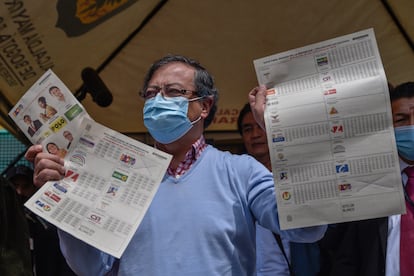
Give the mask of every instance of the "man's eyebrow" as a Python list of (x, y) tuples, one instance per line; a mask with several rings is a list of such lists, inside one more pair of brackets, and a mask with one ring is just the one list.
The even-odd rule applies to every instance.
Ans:
[(408, 113), (402, 112), (397, 112), (399, 113), (394, 113), (394, 116), (407, 116)]
[(253, 124), (251, 123), (246, 123), (241, 125), (243, 129), (243, 127), (253, 126)]

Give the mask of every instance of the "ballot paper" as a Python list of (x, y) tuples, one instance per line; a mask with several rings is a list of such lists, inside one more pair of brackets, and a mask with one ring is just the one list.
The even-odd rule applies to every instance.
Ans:
[[(170, 155), (126, 136), (93, 121), (82, 106), (59, 78), (50, 69), (33, 85), (10, 112), (9, 115), (23, 131), (33, 144), (42, 144), (45, 150), (64, 158), (66, 171), (64, 178), (58, 181), (49, 181), (38, 190), (25, 204), (28, 209), (64, 231), (110, 255), (120, 258), (137, 229), (157, 190), (171, 159)], [(57, 87), (63, 95), (48, 91)], [(47, 107), (43, 103), (39, 98), (45, 98)], [(30, 122), (26, 116), (30, 116)]]
[(392, 114), (387, 82), (377, 45), (373, 28), (362, 31), (281, 53), (254, 60), (258, 82), (267, 86), (265, 114), (265, 123), (275, 184), (280, 224), (282, 229), (286, 229), (388, 216), (406, 212), (397, 150), (392, 122)]

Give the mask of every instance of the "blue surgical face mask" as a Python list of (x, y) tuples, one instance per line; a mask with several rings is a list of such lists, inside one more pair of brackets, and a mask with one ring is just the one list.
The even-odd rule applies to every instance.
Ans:
[(168, 144), (176, 141), (187, 133), (193, 126), (197, 122), (202, 118), (200, 117), (192, 123), (187, 116), (189, 101), (193, 101), (202, 98), (202, 97), (195, 98), (190, 100), (184, 97), (174, 97), (166, 98), (159, 93), (154, 97), (146, 100), (143, 111), (144, 123), (150, 133), (155, 140), (163, 144)]
[(393, 130), (395, 130), (395, 134), (398, 152), (404, 158), (411, 161), (414, 161), (414, 125), (408, 125), (410, 126), (405, 126), (397, 127)]

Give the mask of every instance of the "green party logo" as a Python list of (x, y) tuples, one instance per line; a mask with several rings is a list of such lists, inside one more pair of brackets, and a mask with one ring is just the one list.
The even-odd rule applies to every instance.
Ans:
[(126, 182), (128, 178), (128, 176), (124, 174), (117, 171), (114, 171), (112, 175), (112, 177), (113, 177), (120, 180), (124, 182)]

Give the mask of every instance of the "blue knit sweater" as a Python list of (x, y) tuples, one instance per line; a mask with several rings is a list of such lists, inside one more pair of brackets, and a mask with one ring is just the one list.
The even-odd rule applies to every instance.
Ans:
[[(255, 275), (255, 220), (263, 226), (279, 233), (279, 227), (272, 175), (263, 165), (247, 155), (233, 155), (208, 146), (186, 174), (177, 179), (171, 176), (165, 176), (141, 224), (120, 260), (101, 252), (61, 231), (60, 232), (62, 250), (72, 268), (80, 275), (103, 275), (109, 271), (115, 272), (118, 268), (118, 275), (168, 276), (203, 275), (238, 275)], [(299, 242), (312, 242), (322, 238), (326, 227), (320, 226), (284, 231), (283, 235), (291, 240)]]

